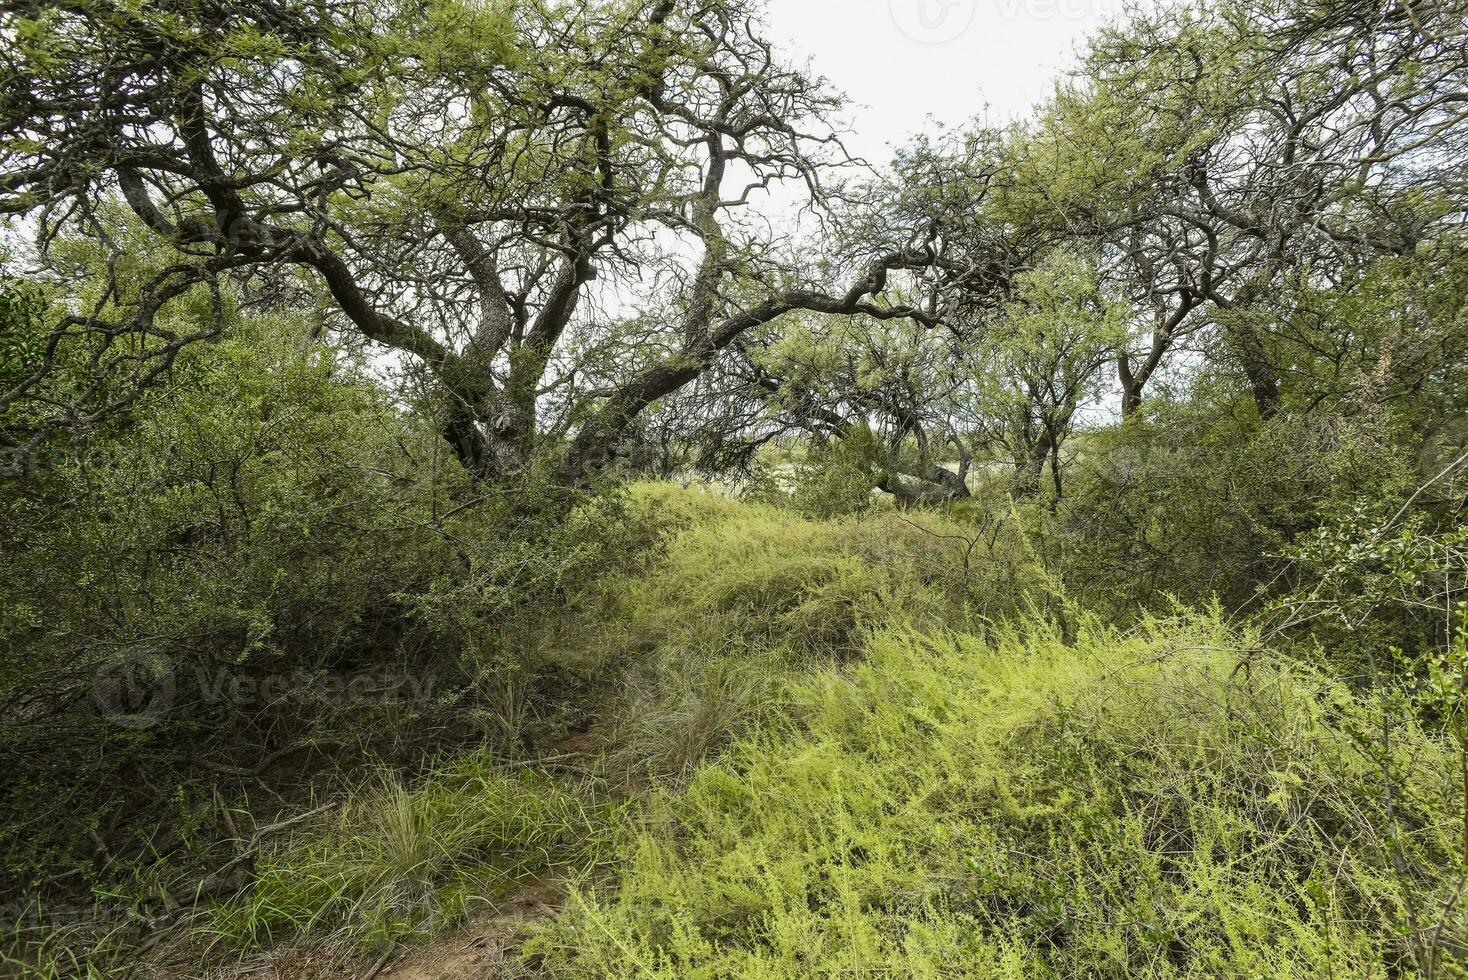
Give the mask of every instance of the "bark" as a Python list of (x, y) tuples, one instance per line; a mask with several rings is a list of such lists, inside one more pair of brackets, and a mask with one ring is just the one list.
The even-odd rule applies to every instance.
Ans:
[(1140, 410), (1146, 385), (1172, 347), (1179, 330), (1199, 301), (1191, 292), (1183, 291), (1178, 306), (1169, 313), (1162, 309), (1158, 310), (1149, 349), (1136, 366), (1130, 356), (1124, 349), (1117, 358), (1118, 378), (1122, 391), (1122, 414), (1125, 419)]
[(1281, 406), (1281, 398), (1277, 373), (1269, 360), (1257, 331), (1252, 325), (1240, 324), (1229, 328), (1230, 342), (1248, 383), (1257, 410), (1261, 418), (1267, 420), (1278, 416)]
[(915, 473), (906, 473), (894, 469), (883, 475), (877, 485), (878, 489), (891, 494), (904, 506), (941, 504), (969, 498), (971, 493), (963, 477), (936, 463), (932, 463)]
[(1015, 471), (1011, 481), (1011, 488), (1014, 495), (1020, 498), (1033, 498), (1039, 496), (1043, 482), (1045, 467), (1057, 450), (1048, 431), (1041, 433), (1031, 441), (1016, 448)]
[(620, 446), (638, 416), (658, 399), (674, 393), (706, 371), (716, 356), (746, 332), (796, 309), (841, 315), (860, 313), (883, 319), (909, 318), (922, 320), (928, 315), (919, 308), (908, 306), (876, 306), (867, 299), (884, 291), (892, 269), (921, 267), (929, 257), (896, 251), (878, 259), (841, 297), (808, 290), (794, 290), (777, 295), (749, 309), (727, 317), (705, 330), (686, 324), (684, 332), (686, 339), (683, 348), (629, 380), (586, 420), (566, 452), (559, 468), (560, 479), (569, 485), (585, 481), (615, 458)]

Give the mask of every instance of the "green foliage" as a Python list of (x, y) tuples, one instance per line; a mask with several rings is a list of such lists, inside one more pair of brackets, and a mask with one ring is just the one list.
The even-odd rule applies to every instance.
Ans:
[(676, 781), (688, 776), (698, 765), (722, 752), (735, 738), (762, 723), (775, 719), (788, 707), (785, 690), (790, 678), (799, 674), (796, 666), (784, 652), (753, 649), (743, 652), (715, 653), (674, 648), (649, 656), (628, 673), (604, 738), (607, 756), (614, 770), (635, 779), (646, 777)]
[(1259, 602), (1262, 590), (1288, 591), (1283, 551), (1342, 505), (1364, 495), (1387, 496), (1409, 485), (1415, 473), (1390, 435), (1370, 420), (1323, 416), (1283, 416), (1266, 423), (1230, 418), (1226, 406), (1210, 407), (1207, 401), (1175, 406), (1155, 404), (1119, 429), (1091, 436), (1073, 469), (1069, 495), (1054, 520), (1036, 514), (1035, 540), (1072, 594), (1088, 607), (1122, 619), (1175, 598), (1196, 606), (1218, 598), (1228, 610), (1245, 610)]
[(1310, 641), (1330, 651), (1337, 669), (1350, 676), (1380, 677), (1402, 671), (1419, 677), (1424, 667), (1439, 663), (1454, 641), (1452, 615), (1468, 591), (1468, 531), (1459, 518), (1464, 482), (1461, 472), (1468, 458), (1461, 458), (1404, 501), (1398, 493), (1358, 498), (1329, 516), (1283, 553), (1291, 561), (1297, 588), (1275, 600), (1267, 614), (1277, 630), (1309, 635)]
[[(564, 977), (1468, 976), (1468, 616), (1467, 484), (1468, 240), (1464, 234), (1463, 0), (1378, 9), (1316, 0), (1217, 0), (1140, 10), (1099, 37), (1033, 122), (916, 141), (875, 186), (842, 185), (812, 241), (774, 242), (760, 222), (721, 218), (785, 180), (818, 189), (840, 153), (823, 132), (839, 99), (773, 53), (755, 27), (758, 3), (489, 2), (197, 4), (28, 3), (0, 13), (1, 200), (38, 271), (0, 275), (0, 457), (0, 655), (0, 905), (14, 898), (2, 966), (48, 977), (158, 972), (130, 946), (178, 939), (201, 959), (300, 943), (380, 954), (484, 913), (530, 881), (574, 880), (570, 906), (532, 943), (525, 968)], [(744, 470), (761, 461), (744, 498), (663, 484), (594, 484), (592, 473)]]
[(851, 429), (842, 438), (803, 444), (801, 452), (778, 462), (764, 462), (742, 494), (747, 499), (788, 507), (809, 518), (822, 519), (847, 517), (862, 514), (875, 506), (874, 486), (881, 481), (881, 474), (889, 468), (888, 452), (869, 428), (862, 426)]
[[(12, 711), (1, 746), (9, 771), (0, 823), (9, 887), (60, 868), (84, 869), (88, 880), (126, 879), (131, 863), (216, 809), (204, 788), (222, 771), (247, 773), (282, 759), (287, 769), (258, 771), (278, 779), (321, 746), (373, 758), (377, 745), (431, 744), (441, 729), (482, 724), (517, 751), (525, 732), (505, 730), (501, 717), (443, 716), (470, 685), (486, 696), (485, 715), (510, 685), (522, 699), (535, 696), (537, 655), (574, 591), (636, 546), (634, 525), (619, 518), (615, 496), (587, 495), (581, 503), (532, 485), (478, 490), (411, 417), (405, 417), (339, 352), (308, 338), (308, 325), (296, 317), (241, 317), (228, 340), (187, 350), (174, 367), (174, 382), (76, 455), (59, 459), (41, 483), (8, 486), (0, 504), (8, 548), (0, 574), (1, 696)], [(140, 818), (177, 794), (184, 802), (158, 821)]]
[(817, 664), (858, 656), (871, 632), (897, 622), (936, 626), (973, 617), (976, 623), (1017, 613), (1040, 596), (1045, 582), (1013, 536), (932, 513), (877, 513), (820, 522), (767, 504), (735, 503), (719, 495), (643, 484), (632, 493), (647, 522), (671, 527), (671, 536), (646, 573), (616, 585), (602, 621), (611, 643), (599, 653), (599, 662), (629, 665), (605, 741), (615, 763), (633, 772), (678, 777), (752, 726), (779, 716), (785, 682)]
[(1109, 363), (1125, 337), (1126, 305), (1107, 298), (1098, 286), (1095, 262), (1075, 252), (1060, 250), (1050, 255), (1034, 269), (1017, 275), (1013, 295), (986, 336), (974, 344), (969, 356), (976, 377), (974, 407), (982, 439), (1015, 464), (1015, 490), (1021, 497), (1037, 494), (1044, 469), (1048, 463), (1056, 496), (1063, 495), (1062, 455), (1082, 409), (1095, 403), (1102, 389), (1101, 369)]
[(933, 625), (960, 617), (965, 597), (1000, 617), (1005, 609), (1022, 609), (1024, 577), (1022, 556), (1013, 540), (998, 541), (987, 557), (993, 574), (971, 577), (972, 595), (964, 597), (960, 540), (968, 526), (932, 512), (903, 516), (888, 511), (824, 522), (765, 504), (715, 505), (709, 516), (672, 537), (651, 573), (627, 584), (622, 602), (626, 621), (640, 643), (710, 650), (783, 649), (803, 658), (842, 657), (860, 653), (868, 630), (896, 621)]
[(1308, 410), (1323, 405), (1337, 412), (1365, 412), (1385, 418), (1423, 438), (1462, 442), (1462, 419), (1468, 411), (1459, 366), (1468, 360), (1468, 239), (1460, 226), (1408, 253), (1378, 258), (1334, 289), (1307, 282), (1287, 295), (1288, 314), (1276, 318), (1280, 359), (1296, 366), (1285, 381), (1288, 400)]
[[(1391, 749), (1407, 783), (1390, 813), (1379, 794), (1379, 770), (1356, 740), (1373, 726), (1374, 704), (1307, 670), (1254, 656), (1244, 670), (1246, 643), (1206, 621), (1151, 625), (1133, 636), (1088, 626), (1071, 646), (1042, 630), (1007, 634), (993, 648), (969, 637), (890, 632), (873, 641), (867, 661), (845, 671), (824, 673), (797, 687), (798, 721), (746, 740), (693, 778), (685, 791), (655, 800), (647, 829), (627, 846), (618, 888), (577, 892), (567, 912), (529, 948), (551, 975), (570, 977), (815, 977), (880, 971), (912, 976), (1286, 976), (1391, 973), (1412, 961), (1401, 935), (1408, 900), (1430, 917), (1447, 905), (1459, 866), (1451, 801), (1453, 762), (1439, 745), (1408, 725)], [(1454, 911), (1446, 917), (1443, 946), (1456, 949), (1466, 922)]]
[(577, 603), (603, 580), (625, 569), (658, 533), (630, 508), (622, 492), (614, 487), (587, 493), (570, 493), (537, 472), (506, 488), (482, 487), (467, 491), (474, 494), (455, 515), (452, 538), (459, 562), (439, 568), (431, 585), (413, 600), (413, 615), (427, 626), (445, 648), (455, 652), (470, 672), (509, 674), (535, 667), (537, 644), (565, 618), (566, 607)]
[(380, 947), (431, 935), (504, 897), (519, 883), (557, 867), (596, 861), (599, 844), (615, 827), (614, 810), (589, 801), (586, 788), (574, 793), (545, 774), (528, 769), (502, 769), (486, 753), (460, 758), (417, 785), (405, 785), (395, 774), (385, 773), (378, 784), (365, 786), (323, 825), (261, 855), (248, 893), (216, 911), (210, 932), (234, 948), (256, 948), (269, 941), (309, 933), (319, 936), (334, 933), (359, 945)]
[[(258, 318), (244, 322), (237, 337), (179, 361), (172, 389), (74, 458), (60, 460), (40, 484), (8, 486), (0, 504), (8, 545), (0, 582), (5, 610), (0, 688), (7, 703), (33, 706), (8, 724), (4, 747), (18, 778), (7, 786), (6, 849), (14, 875), (57, 835), (86, 839), (79, 822), (117, 819), (133, 797), (169, 796), (170, 765), (151, 768), (163, 786), (121, 777), (140, 758), (181, 743), (203, 750), (210, 740), (255, 739), (250, 727), (271, 725), (262, 703), (236, 704), (220, 694), (234, 678), (335, 669), (391, 642), (393, 594), (407, 590), (444, 552), (434, 537), (414, 528), (394, 474), (379, 470), (404, 432), (386, 404), (330, 351), (303, 342), (304, 325), (295, 320)], [(157, 717), (119, 718), (107, 680), (140, 669), (158, 684)], [(116, 780), (121, 784), (94, 807), (85, 797)], [(86, 864), (79, 854), (64, 863)]]
[(48, 303), (44, 292), (38, 285), (8, 275), (0, 274), (0, 385), (8, 389), (36, 371), (43, 361), (45, 349), (44, 317)]
[(7, 934), (0, 943), (0, 966), (11, 976), (27, 980), (108, 980), (127, 976), (129, 944), (124, 929), (107, 923), (105, 917), (86, 924), (57, 925), (48, 919), (44, 909), (39, 909), (35, 917), (40, 924), (27, 920), (30, 916), (6, 923)]
[(800, 513), (813, 518), (831, 518), (861, 514), (873, 506), (873, 492), (874, 472), (882, 467), (880, 448), (871, 433), (864, 430), (838, 441), (816, 448), (798, 470), (790, 502)]

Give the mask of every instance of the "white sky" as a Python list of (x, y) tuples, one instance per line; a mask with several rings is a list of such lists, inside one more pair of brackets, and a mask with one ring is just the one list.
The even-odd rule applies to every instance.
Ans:
[(1031, 106), (1047, 97), (1057, 76), (1074, 61), (1075, 50), (1086, 35), (1122, 12), (1122, 0), (768, 0), (769, 36), (789, 59), (808, 64), (850, 98), (847, 115), (854, 131), (848, 149), (879, 167), (891, 158), (891, 146), (939, 121), (954, 126), (980, 115), (995, 124), (1025, 115)]

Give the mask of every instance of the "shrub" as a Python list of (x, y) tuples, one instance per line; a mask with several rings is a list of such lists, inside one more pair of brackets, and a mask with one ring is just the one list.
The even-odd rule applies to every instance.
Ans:
[(563, 864), (592, 861), (614, 820), (614, 811), (534, 770), (498, 768), (486, 753), (461, 758), (412, 788), (386, 773), (377, 787), (366, 787), (330, 820), (261, 856), (250, 890), (218, 911), (212, 931), (235, 947), (252, 948), (283, 936), (336, 934), (355, 943), (379, 947), (414, 938), (424, 938), (462, 919), (477, 905), (490, 906), (524, 880)]
[[(238, 680), (265, 691), (264, 680), (400, 667), (401, 607), (395, 597), (422, 587), (451, 554), (401, 493), (412, 467), (397, 444), (414, 438), (338, 352), (302, 343), (303, 323), (281, 317), (245, 319), (232, 340), (190, 350), (175, 365), (175, 383), (73, 456), (59, 457), (35, 484), (11, 484), (0, 502), (8, 558), (0, 574), (0, 639), (7, 651), (0, 680), (4, 717), (3, 843), (9, 875), (16, 879), (48, 867), (90, 871), (160, 833), (156, 822), (139, 818), (134, 808), (172, 801), (198, 759), (248, 770), (294, 735), (346, 719), (339, 702), (306, 697), (238, 699), (220, 695)], [(349, 721), (348, 739), (383, 719), (363, 715)]]
[(1358, 501), (1304, 536), (1283, 555), (1292, 561), (1294, 593), (1280, 597), (1262, 618), (1280, 632), (1327, 651), (1335, 670), (1345, 676), (1379, 681), (1398, 670), (1421, 678), (1424, 666), (1454, 641), (1453, 610), (1461, 610), (1468, 590), (1468, 527), (1461, 522), (1460, 511), (1468, 483), (1459, 473), (1468, 458), (1463, 458), (1406, 499), (1390, 494)]
[(831, 977), (876, 972), (915, 977), (1391, 975), (1412, 967), (1418, 948), (1406, 925), (1442, 924), (1436, 954), (1463, 947), (1465, 916), (1451, 904), (1451, 880), (1463, 871), (1451, 801), (1454, 761), (1440, 743), (1399, 721), (1389, 751), (1402, 781), (1391, 807), (1383, 800), (1377, 752), (1367, 747), (1379, 707), (1306, 670), (1242, 653), (1248, 647), (1211, 621), (1150, 627), (1131, 636), (1087, 626), (1072, 646), (1037, 626), (1027, 639), (1012, 631), (991, 647), (971, 638), (887, 632), (873, 642), (868, 663), (822, 673), (797, 687), (800, 723), (748, 737), (677, 792), (665, 792), (652, 805), (647, 828), (629, 846), (616, 888), (580, 890), (564, 915), (529, 947), (550, 975), (566, 977)]
[(831, 443), (813, 446), (808, 458), (796, 468), (791, 502), (797, 511), (809, 517), (828, 518), (856, 515), (870, 510), (874, 503), (874, 470), (881, 465), (882, 453), (873, 435), (864, 428)]
[(1053, 521), (1039, 513), (1037, 542), (1070, 591), (1088, 607), (1124, 619), (1176, 599), (1196, 607), (1218, 598), (1231, 611), (1255, 606), (1262, 591), (1281, 584), (1286, 565), (1280, 553), (1343, 502), (1361, 495), (1386, 495), (1412, 482), (1411, 468), (1389, 436), (1372, 421), (1334, 416), (1282, 416), (1265, 423), (1239, 422), (1214, 406), (1160, 406), (1147, 418), (1135, 418), (1119, 429), (1093, 436), (1069, 479), (1070, 494)]
[[(647, 575), (629, 582), (622, 595), (622, 613), (643, 644), (730, 650), (779, 647), (810, 656), (848, 655), (860, 651), (866, 631), (895, 621), (931, 624), (961, 619), (966, 598), (996, 615), (1024, 608), (1026, 588), (1038, 582), (1013, 535), (997, 536), (991, 529), (929, 512), (904, 516), (888, 512), (853, 518), (822, 520), (803, 517), (767, 504), (709, 504), (671, 536), (659, 560)], [(965, 559), (969, 565), (969, 596), (963, 596)], [(686, 503), (675, 509), (688, 514)]]
[[(439, 740), (479, 735), (492, 724), (514, 748), (525, 738), (499, 709), (507, 689), (537, 699), (538, 657), (579, 592), (642, 545), (617, 493), (551, 494), (535, 483), (486, 490), (434, 447), (438, 435), (401, 414), (344, 353), (304, 339), (307, 324), (291, 316), (241, 316), (227, 340), (189, 348), (175, 365), (175, 385), (152, 395), (76, 455), (56, 454), (43, 480), (5, 486), (0, 511), (7, 560), (0, 571), (0, 706), (5, 730), (0, 742), (0, 841), (6, 860), (0, 898), (66, 870), (69, 886), (126, 886), (138, 862), (211, 863), (210, 834), (219, 827), (219, 779), (267, 779), (276, 793), (291, 796), (299, 767), (321, 766), (321, 750), (341, 762), (416, 761)], [(460, 710), (464, 704), (490, 703), (488, 712)], [(475, 683), (482, 698), (461, 697)]]

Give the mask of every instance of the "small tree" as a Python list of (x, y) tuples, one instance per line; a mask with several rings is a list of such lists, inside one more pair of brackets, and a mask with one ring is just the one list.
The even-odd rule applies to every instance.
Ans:
[(1098, 289), (1094, 264), (1073, 251), (1056, 251), (1035, 269), (1016, 277), (1013, 298), (987, 327), (969, 355), (976, 375), (974, 410), (981, 437), (1010, 454), (1015, 469), (1014, 490), (1023, 497), (1039, 493), (1045, 469), (1049, 464), (1056, 500), (1063, 496), (1063, 446), (1076, 427), (1080, 412), (1104, 394), (1103, 370), (1125, 338), (1126, 306), (1104, 297)]

